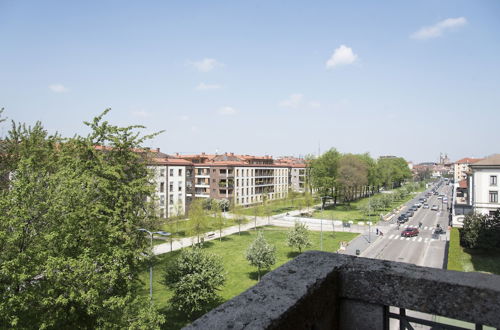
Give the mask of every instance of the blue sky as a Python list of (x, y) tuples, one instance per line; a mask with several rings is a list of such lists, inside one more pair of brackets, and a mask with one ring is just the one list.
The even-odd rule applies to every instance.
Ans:
[[(453, 160), (467, 156), (482, 156), (499, 152), (500, 126), (500, 1), (198, 1), (0, 1), (0, 105), (10, 119), (30, 123), (41, 120), (48, 129), (69, 136), (87, 131), (82, 124), (110, 106), (109, 120), (120, 125), (143, 124), (148, 132), (166, 130), (149, 145), (169, 153), (218, 152), (283, 155), (302, 155), (333, 147), (343, 152), (369, 152), (374, 156), (393, 153), (414, 161), (435, 161), (441, 152), (447, 152)], [(2, 125), (0, 132), (5, 136), (8, 126)]]

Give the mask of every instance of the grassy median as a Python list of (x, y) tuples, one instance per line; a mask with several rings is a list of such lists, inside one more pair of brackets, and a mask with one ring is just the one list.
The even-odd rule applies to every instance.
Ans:
[(452, 270), (468, 272), (475, 271), (500, 275), (500, 251), (496, 250), (484, 251), (485, 250), (463, 248), (460, 244), (460, 234), (458, 228), (452, 228), (450, 238), (448, 257), (448, 270)]

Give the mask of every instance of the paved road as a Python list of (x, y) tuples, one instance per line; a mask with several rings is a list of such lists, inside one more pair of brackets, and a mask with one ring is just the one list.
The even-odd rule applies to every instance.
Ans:
[[(439, 206), (439, 211), (433, 211), (430, 209), (419, 208), (410, 220), (398, 229), (396, 216), (385, 228), (384, 235), (377, 238), (376, 242), (364, 250), (360, 255), (364, 257), (410, 263), (422, 266), (437, 268), (445, 268), (446, 246), (449, 236), (448, 226), (449, 216), (449, 212), (446, 206), (438, 197), (433, 195), (429, 197), (427, 203), (431, 206), (435, 204)], [(401, 238), (401, 231), (407, 227), (418, 227), (420, 221), (422, 223), (422, 227), (418, 236), (411, 238)], [(437, 318), (431, 315), (412, 311), (407, 311), (407, 315), (429, 320)], [(443, 185), (437, 190), (447, 196), (450, 203), (451, 186)], [(434, 235), (433, 232), (437, 224), (446, 230), (446, 234), (438, 235)], [(390, 325), (390, 329), (399, 329), (399, 321), (391, 318)], [(425, 192), (418, 195), (406, 205), (410, 206), (417, 202), (419, 198), (425, 195)], [(414, 328), (426, 329), (430, 327), (413, 324)], [(391, 311), (397, 312), (397, 308), (391, 307)], [(405, 213), (406, 207), (401, 211)]]
[[(384, 235), (378, 238), (374, 244), (360, 254), (364, 257), (411, 263), (417, 265), (438, 268), (444, 268), (446, 243), (450, 233), (439, 235), (432, 234), (438, 223), (444, 229), (448, 228), (449, 213), (445, 203), (443, 210), (441, 200), (438, 200), (438, 196), (430, 196), (427, 202), (430, 206), (434, 205), (439, 205), (440, 211), (433, 211), (430, 209), (419, 208), (408, 222), (398, 228), (395, 217), (389, 225), (385, 227)], [(418, 236), (411, 238), (405, 238), (401, 237), (401, 231), (407, 227), (417, 227), (421, 221), (422, 227)], [(445, 185), (440, 187), (438, 191), (449, 196), (451, 190), (450, 186)], [(412, 205), (425, 194), (423, 193), (407, 204)]]

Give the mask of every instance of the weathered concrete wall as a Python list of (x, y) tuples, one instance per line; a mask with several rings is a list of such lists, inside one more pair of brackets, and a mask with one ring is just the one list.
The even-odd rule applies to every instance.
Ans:
[[(203, 316), (185, 329), (354, 329), (369, 322), (372, 329), (381, 329), (383, 325), (383, 306), (395, 306), (450, 317), (500, 328), (500, 276), (475, 273), (465, 273), (428, 268), (407, 264), (315, 251), (309, 251), (263, 277), (260, 283)], [(358, 316), (363, 313), (363, 320)]]

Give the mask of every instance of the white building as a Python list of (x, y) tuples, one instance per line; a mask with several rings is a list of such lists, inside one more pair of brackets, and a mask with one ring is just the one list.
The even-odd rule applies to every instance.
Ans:
[(165, 157), (163, 158), (154, 158), (153, 163), (148, 166), (153, 172), (156, 191), (157, 207), (159, 213), (158, 215), (163, 218), (175, 216), (180, 216), (186, 213), (189, 201), (186, 197), (192, 186), (192, 164), (182, 159)]
[(467, 175), (470, 171), (470, 165), (482, 159), (470, 158), (464, 158), (455, 162), (453, 166), (454, 174), (453, 172), (454, 178), (454, 182), (457, 183), (462, 180), (466, 180), (467, 179)]
[(471, 190), (471, 201), (472, 207), (475, 213), (484, 214), (486, 215), (491, 214), (497, 210), (500, 209), (499, 196), (500, 187), (498, 181), (500, 177), (500, 154), (496, 154), (474, 163), (470, 165), (472, 172), (471, 181), (469, 187)]

